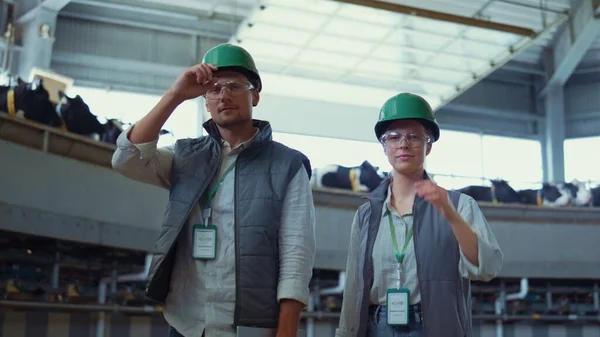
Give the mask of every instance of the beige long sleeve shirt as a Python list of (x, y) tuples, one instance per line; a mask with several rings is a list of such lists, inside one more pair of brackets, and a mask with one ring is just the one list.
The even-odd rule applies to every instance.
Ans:
[[(216, 260), (206, 261), (192, 259), (192, 226), (197, 223), (202, 223), (201, 214), (201, 205), (197, 205), (191, 214), (177, 246), (175, 263), (171, 280), (171, 288), (166, 301), (164, 316), (168, 323), (185, 337), (200, 337), (205, 330), (205, 337), (234, 337), (236, 331), (232, 328), (235, 304), (235, 292), (234, 201), (234, 174), (229, 174), (223, 181), (214, 198), (212, 207), (212, 223), (218, 228), (217, 256)], [(283, 208), (279, 240), (280, 270), (278, 289), (278, 299), (293, 299), (307, 304), (316, 248), (314, 207), (311, 187), (304, 166), (300, 168), (288, 187)], [(124, 175), (136, 180), (166, 188), (170, 186), (169, 177), (173, 156), (172, 148), (156, 148), (157, 141), (134, 145), (127, 139), (130, 128), (119, 137), (117, 142), (118, 148), (113, 158), (113, 165)], [(236, 160), (237, 155), (245, 148), (246, 142), (233, 149), (223, 140), (223, 157), (219, 177), (228, 166)]]

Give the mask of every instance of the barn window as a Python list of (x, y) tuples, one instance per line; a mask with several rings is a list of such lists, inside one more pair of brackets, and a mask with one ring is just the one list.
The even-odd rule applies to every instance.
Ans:
[(591, 181), (593, 186), (600, 184), (600, 171), (598, 169), (596, 157), (600, 146), (600, 137), (584, 137), (586, 138), (565, 139), (564, 146), (565, 168), (565, 180), (568, 181), (575, 179), (582, 181)]
[[(155, 105), (161, 97), (157, 95), (143, 94), (120, 91), (113, 91), (95, 88), (83, 87), (74, 87), (67, 93), (71, 98), (79, 94), (89, 107), (91, 112), (96, 115), (102, 124), (109, 118), (115, 118), (120, 120), (125, 123), (133, 123), (137, 121), (147, 114)], [(164, 146), (172, 144), (176, 138), (196, 137), (200, 134), (198, 128), (198, 102), (195, 100), (189, 100), (181, 104), (165, 124), (164, 129), (171, 131), (174, 136), (162, 136), (159, 141), (159, 146)]]
[(482, 136), (483, 176), (493, 179), (500, 178), (509, 182), (514, 189), (520, 189), (539, 188), (539, 184), (543, 178), (543, 166), (541, 148), (541, 143), (537, 140), (485, 135)]

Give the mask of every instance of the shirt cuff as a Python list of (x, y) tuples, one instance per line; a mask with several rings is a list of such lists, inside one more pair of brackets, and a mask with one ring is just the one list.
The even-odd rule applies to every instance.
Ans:
[[(478, 245), (478, 258), (480, 266), (477, 266), (470, 262), (464, 254), (461, 248), (460, 251), (460, 256), (464, 266), (468, 274), (474, 275), (476, 276), (480, 276), (479, 274), (482, 261), (481, 252), (481, 248), (479, 244), (479, 242)], [(478, 236), (478, 242), (480, 240)]]
[(133, 124), (127, 129), (122, 132), (117, 139), (116, 143), (117, 147), (124, 148), (135, 148), (139, 151), (140, 155), (140, 159), (144, 159), (153, 156), (157, 148), (158, 141), (158, 137), (154, 140), (150, 142), (135, 144), (131, 143), (129, 139), (130, 133), (135, 124)]
[(279, 302), (283, 299), (290, 299), (298, 301), (302, 303), (305, 307), (308, 305), (309, 291), (307, 283), (301, 281), (297, 279), (286, 279), (280, 281), (278, 285), (278, 293), (277, 298)]
[(352, 337), (352, 333), (349, 331), (341, 328), (337, 328), (335, 331), (335, 337)]

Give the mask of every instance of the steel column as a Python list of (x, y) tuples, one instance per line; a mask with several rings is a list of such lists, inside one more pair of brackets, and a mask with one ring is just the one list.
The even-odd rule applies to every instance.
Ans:
[[(550, 86), (546, 85), (547, 94), (543, 98), (545, 105), (545, 111), (546, 119), (544, 125), (542, 140), (543, 144), (542, 149), (543, 153), (544, 177), (546, 181), (550, 181), (561, 182), (565, 180), (564, 159), (564, 146), (566, 127), (564, 90), (563, 85), (558, 82)], [(544, 60), (547, 65), (552, 63), (554, 59), (554, 52), (550, 50), (546, 50), (544, 56)], [(551, 67), (546, 68), (551, 70)]]
[(15, 62), (11, 63), (10, 70), (12, 74), (17, 75), (25, 79), (29, 79), (30, 72), (33, 67), (37, 67), (49, 70), (50, 66), (54, 42), (54, 35), (58, 11), (68, 2), (64, 0), (52, 1), (45, 1), (36, 6), (36, 2), (28, 1), (18, 2), (15, 6), (15, 17), (17, 17), (17, 27), (16, 40), (22, 44), (22, 49), (17, 53), (18, 57), (14, 57)]

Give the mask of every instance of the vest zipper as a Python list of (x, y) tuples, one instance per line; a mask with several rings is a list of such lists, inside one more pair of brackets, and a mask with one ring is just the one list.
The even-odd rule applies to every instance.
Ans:
[[(189, 208), (185, 217), (183, 218), (184, 220), (183, 224), (180, 224), (179, 229), (176, 236), (174, 241), (171, 244), (165, 255), (165, 258), (167, 254), (168, 255), (173, 246), (177, 240), (181, 232), (185, 226), (188, 221), (188, 218), (194, 208), (194, 205), (196, 205), (204, 192), (214, 177), (218, 172), (220, 165), (216, 165), (212, 172), (210, 177), (206, 181), (204, 185), (198, 192), (195, 198), (193, 203), (191, 203), (192, 207)], [(154, 282), (154, 277), (162, 271), (164, 265), (164, 261), (160, 263), (159, 267), (154, 274), (150, 283), (146, 288), (146, 293)], [(219, 163), (222, 159), (222, 152), (219, 147)]]
[(415, 258), (417, 273), (417, 277), (420, 290), (421, 294), (421, 323), (423, 327), (424, 336), (427, 336), (426, 329), (424, 313), (427, 312), (423, 306), (423, 302), (424, 295), (420, 280), (421, 280), (421, 275), (419, 265), (419, 252), (418, 248), (419, 234), (421, 218), (418, 218), (416, 210), (417, 208), (418, 197), (416, 195), (413, 204), (412, 210), (413, 218), (413, 242), (415, 253)]
[[(234, 238), (235, 252), (235, 286), (236, 284), (235, 293), (236, 291), (235, 298), (234, 317), (233, 328), (236, 329), (239, 323), (239, 318), (241, 307), (240, 270), (240, 261), (239, 232), (238, 211), (237, 207), (238, 203), (238, 199), (239, 193), (238, 189), (239, 165), (236, 164), (234, 171), (235, 172), (234, 177), (234, 226), (235, 234)], [(238, 157), (238, 163), (239, 161), (239, 157), (241, 154)]]

